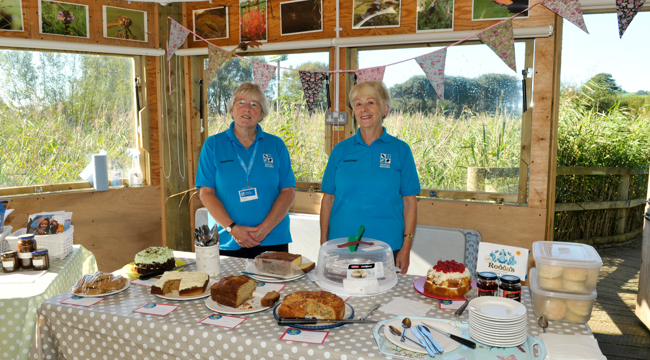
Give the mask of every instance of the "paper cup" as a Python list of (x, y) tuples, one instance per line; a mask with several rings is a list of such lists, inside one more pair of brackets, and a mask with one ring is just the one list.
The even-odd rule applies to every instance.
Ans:
[(219, 245), (216, 245), (208, 247), (203, 247), (195, 246), (196, 260), (196, 267), (197, 271), (205, 272), (211, 277), (217, 277), (220, 273), (220, 256)]

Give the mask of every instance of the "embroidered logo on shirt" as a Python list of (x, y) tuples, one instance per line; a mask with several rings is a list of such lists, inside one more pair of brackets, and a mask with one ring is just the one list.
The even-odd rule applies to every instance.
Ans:
[(389, 154), (380, 153), (380, 167), (383, 168), (390, 168), (391, 159), (391, 155)]
[(273, 159), (271, 155), (272, 154), (263, 154), (263, 159), (265, 167), (268, 167), (273, 168)]

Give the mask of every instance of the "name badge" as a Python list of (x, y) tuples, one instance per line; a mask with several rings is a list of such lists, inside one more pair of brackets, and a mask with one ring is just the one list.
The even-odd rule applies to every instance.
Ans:
[(247, 189), (244, 189), (239, 191), (240, 202), (245, 202), (258, 199), (257, 191), (256, 188), (251, 188)]

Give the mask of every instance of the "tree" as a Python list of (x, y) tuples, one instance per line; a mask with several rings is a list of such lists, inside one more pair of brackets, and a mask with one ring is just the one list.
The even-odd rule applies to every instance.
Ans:
[[(253, 82), (253, 73), (252, 62), (235, 56), (232, 60), (226, 62), (219, 70), (214, 80), (207, 85), (207, 100), (209, 113), (218, 114), (226, 114), (227, 110), (226, 104), (239, 85), (244, 82)], [(272, 99), (274, 81), (272, 81), (265, 92), (267, 99)], [(253, 56), (248, 59), (259, 62), (266, 63), (265, 57), (260, 56)]]
[(617, 101), (617, 95), (622, 92), (622, 88), (616, 83), (611, 74), (604, 73), (600, 73), (591, 78), (581, 87), (580, 92), (582, 101), (587, 109), (594, 109), (597, 111), (607, 111), (615, 105)]

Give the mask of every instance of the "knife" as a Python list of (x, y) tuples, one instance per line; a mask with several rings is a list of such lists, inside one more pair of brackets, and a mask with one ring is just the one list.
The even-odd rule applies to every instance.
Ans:
[[(429, 324), (429, 326), (439, 333), (440, 333), (450, 338), (455, 341), (472, 349), (476, 349), (476, 345), (477, 344), (472, 341), (456, 335), (444, 332)], [(430, 332), (429, 327), (427, 327), (424, 323), (421, 325), (425, 328), (424, 329)]]
[(360, 320), (364, 320), (368, 317), (382, 305), (380, 304), (376, 304), (365, 314), (358, 319)]
[(286, 276), (274, 275), (261, 274), (249, 272), (242, 271), (241, 273), (246, 274), (244, 275), (249, 275), (263, 277), (276, 279), (283, 280), (287, 280), (287, 278)]
[(298, 318), (280, 318), (276, 321), (278, 321), (278, 325), (284, 325), (301, 324), (299, 325), (308, 324), (315, 324), (319, 322), (336, 323), (377, 323), (377, 320), (346, 319), (320, 319)]
[[(437, 354), (436, 349), (433, 349), (430, 344), (426, 341), (425, 341), (423, 337), (416, 328), (411, 327), (411, 330), (413, 334), (414, 334), (421, 344), (423, 344), (429, 356), (433, 357)], [(407, 330), (405, 327), (404, 332), (405, 334)]]
[(195, 264), (195, 261), (192, 261), (179, 266), (177, 266), (169, 270), (163, 270), (155, 271), (151, 273), (139, 275), (139, 279), (142, 280), (147, 280), (151, 278), (162, 274), (168, 271), (173, 271), (178, 270), (187, 266)]

